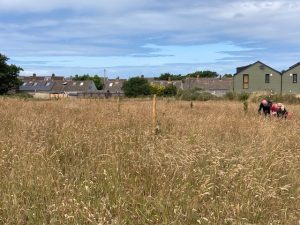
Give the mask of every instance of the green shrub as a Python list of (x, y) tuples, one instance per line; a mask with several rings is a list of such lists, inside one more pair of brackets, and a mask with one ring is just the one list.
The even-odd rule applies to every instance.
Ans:
[(249, 93), (243, 92), (238, 95), (238, 100), (243, 101), (247, 101), (250, 95)]

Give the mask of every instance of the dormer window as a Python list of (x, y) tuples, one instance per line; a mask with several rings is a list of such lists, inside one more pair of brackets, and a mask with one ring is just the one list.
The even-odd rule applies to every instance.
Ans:
[(33, 85), (33, 86), (37, 86), (37, 82), (36, 81)]
[(84, 84), (84, 82), (82, 82), (81, 81), (80, 86), (83, 86)]

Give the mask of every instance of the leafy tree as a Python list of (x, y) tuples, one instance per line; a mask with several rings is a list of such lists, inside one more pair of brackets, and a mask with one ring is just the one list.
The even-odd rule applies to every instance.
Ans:
[(225, 74), (224, 73), (223, 78), (232, 78), (234, 76), (231, 74)]
[(17, 66), (13, 64), (8, 66), (7, 61), (10, 59), (4, 55), (3, 56), (0, 52), (0, 94), (4, 94), (10, 90), (11, 88), (16, 87), (21, 83), (19, 79), (18, 78), (19, 72), (23, 70), (22, 68)]
[(80, 81), (89, 80), (90, 80), (94, 81), (95, 85), (98, 90), (102, 90), (104, 85), (103, 82), (103, 81), (98, 75), (90, 76), (89, 74), (85, 74), (80, 76), (78, 75), (74, 75), (76, 76), (72, 79)]
[(134, 78), (130, 78), (128, 81), (124, 82), (122, 89), (123, 89), (126, 96), (129, 97), (134, 97), (150, 95), (151, 94), (149, 82), (144, 78), (142, 77), (132, 77)]
[(168, 73), (164, 73), (162, 74), (157, 78), (154, 79), (159, 80), (170, 80), (168, 79), (175, 80), (181, 80), (185, 77), (180, 74), (176, 75)]
[(217, 72), (206, 70), (208, 71), (197, 71), (193, 73), (187, 74), (186, 77), (195, 77), (199, 76), (201, 78), (214, 78), (219, 76)]

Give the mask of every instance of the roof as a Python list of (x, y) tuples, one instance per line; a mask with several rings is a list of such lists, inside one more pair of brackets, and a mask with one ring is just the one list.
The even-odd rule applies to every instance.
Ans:
[(184, 85), (184, 89), (196, 88), (200, 88), (204, 90), (230, 90), (232, 87), (233, 79), (231, 78), (220, 79), (218, 78), (188, 78), (190, 79), (185, 79)]
[(236, 69), (237, 71), (234, 75), (234, 76), (253, 66), (258, 63), (261, 64), (266, 67), (280, 74), (281, 76), (281, 72), (280, 72), (269, 66), (265, 64), (260, 61), (258, 61), (252, 64), (246, 65), (248, 66), (237, 67)]
[(28, 82), (33, 81), (31, 82), (38, 81), (51, 81), (49, 80), (56, 81), (62, 81), (66, 79), (62, 76), (19, 76), (19, 79), (23, 81), (24, 82)]
[(34, 81), (36, 82), (28, 81), (30, 82), (25, 81), (19, 88), (20, 91), (34, 91), (44, 92), (42, 91), (49, 92), (51, 90), (54, 84), (54, 82), (52, 81)]
[(290, 68), (282, 73), (285, 73), (299, 66), (300, 66), (300, 62), (299, 62), (295, 64), (290, 67), (288, 67)]
[(83, 81), (55, 81), (52, 89), (51, 90), (52, 93), (73, 92), (81, 92), (96, 91), (97, 89), (93, 81), (91, 80), (85, 80)]
[(113, 92), (122, 92), (122, 89), (123, 85), (126, 80), (127, 79), (107, 79), (104, 81), (104, 85), (103, 90)]

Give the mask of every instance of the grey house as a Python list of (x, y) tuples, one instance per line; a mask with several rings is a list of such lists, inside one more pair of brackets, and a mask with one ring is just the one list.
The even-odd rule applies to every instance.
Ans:
[(243, 92), (250, 92), (248, 93), (257, 92), (265, 92), (267, 91), (275, 94), (277, 93), (281, 93), (282, 88), (281, 83), (281, 73), (267, 65), (259, 61), (254, 63), (243, 67), (238, 67), (236, 73), (233, 78), (233, 91), (238, 93)]
[(299, 81), (300, 69), (300, 62), (292, 66), (282, 74), (282, 93), (285, 94), (300, 94), (300, 85)]

